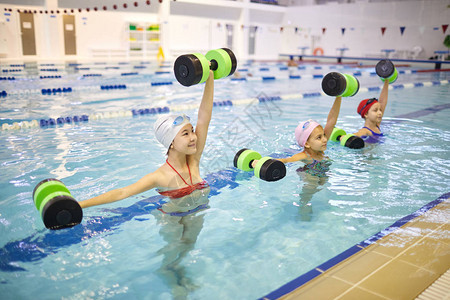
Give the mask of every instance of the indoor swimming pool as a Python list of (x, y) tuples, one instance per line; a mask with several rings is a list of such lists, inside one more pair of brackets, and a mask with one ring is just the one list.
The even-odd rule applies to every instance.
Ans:
[[(47, 299), (254, 299), (263, 297), (281, 286), (379, 232), (448, 192), (450, 177), (450, 126), (448, 120), (450, 105), (449, 72), (418, 73), (414, 67), (398, 67), (400, 74), (389, 93), (389, 99), (381, 129), (386, 135), (381, 143), (368, 145), (360, 150), (352, 150), (330, 141), (326, 153), (333, 161), (325, 177), (312, 177), (296, 171), (303, 163), (288, 163), (286, 177), (277, 182), (266, 182), (233, 167), (234, 154), (243, 147), (274, 157), (285, 157), (301, 151), (294, 138), (294, 131), (299, 122), (312, 118), (324, 125), (334, 99), (320, 94), (322, 76), (331, 71), (355, 74), (362, 87), (356, 96), (343, 99), (337, 127), (354, 133), (364, 125), (356, 110), (360, 100), (379, 96), (381, 83), (372, 66), (321, 64), (308, 64), (287, 68), (285, 64), (248, 62), (238, 66), (238, 76), (215, 81), (215, 106), (200, 167), (201, 174), (211, 187), (208, 209), (186, 217), (163, 216), (157, 209), (165, 200), (154, 190), (114, 203), (85, 209), (82, 223), (72, 228), (54, 231), (45, 228), (32, 200), (33, 188), (44, 178), (56, 178), (64, 182), (77, 200), (87, 199), (112, 189), (128, 185), (158, 168), (165, 160), (165, 151), (153, 135), (153, 124), (160, 113), (187, 113), (195, 121), (204, 85), (186, 88), (175, 82), (171, 64), (125, 62), (104, 64), (94, 63), (2, 66), (4, 80), (0, 81), (0, 90), (8, 94), (0, 99), (0, 160), (2, 171), (0, 177), (0, 293), (6, 298), (25, 299), (44, 293)], [(74, 121), (73, 116), (87, 116), (86, 120)], [(60, 117), (71, 122), (56, 122)]]

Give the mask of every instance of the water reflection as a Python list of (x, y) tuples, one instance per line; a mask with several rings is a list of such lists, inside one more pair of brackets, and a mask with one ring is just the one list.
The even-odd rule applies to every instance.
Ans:
[[(188, 275), (185, 264), (185, 260), (189, 253), (195, 248), (195, 244), (203, 227), (204, 221), (204, 209), (208, 207), (208, 198), (211, 187), (206, 187), (201, 190), (197, 190), (186, 196), (177, 199), (173, 199), (162, 206), (159, 212), (156, 210), (152, 212), (155, 217), (160, 228), (159, 234), (167, 244), (156, 252), (163, 257), (162, 263), (157, 272), (166, 282), (170, 287), (173, 299), (187, 299), (188, 295), (199, 288)], [(182, 212), (168, 212), (173, 210), (175, 206), (182, 208)], [(188, 207), (193, 207), (193, 210), (189, 210)], [(200, 210), (196, 209), (200, 206)], [(165, 213), (160, 212), (165, 210)]]
[(326, 160), (318, 161), (314, 160), (312, 163), (304, 165), (296, 170), (303, 184), (302, 189), (299, 195), (300, 196), (299, 203), (299, 219), (302, 221), (311, 221), (312, 216), (313, 212), (312, 207), (312, 203), (311, 201), (314, 195), (322, 190), (329, 177), (327, 173), (331, 165), (331, 160), (325, 159)]

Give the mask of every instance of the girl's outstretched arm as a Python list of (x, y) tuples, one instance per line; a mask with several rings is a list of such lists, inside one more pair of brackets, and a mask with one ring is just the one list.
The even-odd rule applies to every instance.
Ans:
[(213, 105), (214, 89), (214, 76), (213, 71), (210, 70), (209, 76), (205, 84), (203, 96), (199, 109), (198, 114), (198, 118), (195, 130), (197, 137), (197, 151), (194, 157), (199, 161), (206, 143), (207, 134), (209, 125), (211, 118)]
[(143, 192), (158, 186), (158, 181), (161, 176), (160, 172), (157, 170), (156, 172), (150, 173), (146, 175), (136, 182), (130, 185), (125, 187), (112, 190), (90, 199), (78, 202), (83, 209), (84, 208), (104, 204), (113, 202), (121, 200), (129, 197)]
[(291, 157), (278, 159), (280, 161), (284, 163), (294, 162), (302, 160), (307, 158), (306, 152), (305, 154), (303, 151), (292, 156)]
[(324, 133), (328, 140), (336, 124), (340, 111), (342, 97), (338, 96), (339, 97), (336, 97), (332, 107), (330, 110), (324, 130)]

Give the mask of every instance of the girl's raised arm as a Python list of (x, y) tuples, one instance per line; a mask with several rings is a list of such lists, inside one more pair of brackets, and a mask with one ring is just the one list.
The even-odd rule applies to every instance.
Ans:
[(324, 130), (324, 133), (328, 140), (329, 139), (334, 128), (336, 124), (340, 111), (342, 96), (337, 96), (339, 97), (336, 97), (332, 107), (330, 110)]
[(389, 81), (390, 80), (385, 80), (383, 86), (382, 90), (379, 97), (378, 102), (379, 102), (381, 106), (381, 110), (384, 116), (384, 112), (387, 105), (388, 99)]
[(210, 70), (209, 76), (206, 82), (202, 99), (199, 109), (198, 114), (198, 118), (195, 130), (197, 137), (197, 151), (194, 157), (199, 161), (206, 143), (207, 134), (209, 125), (211, 118), (213, 105), (214, 89), (214, 76), (213, 71)]

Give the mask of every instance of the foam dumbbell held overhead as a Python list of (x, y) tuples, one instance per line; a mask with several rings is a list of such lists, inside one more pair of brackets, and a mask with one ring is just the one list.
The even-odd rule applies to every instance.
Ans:
[(383, 59), (377, 63), (376, 67), (375, 67), (377, 75), (379, 76), (382, 81), (389, 81), (389, 83), (393, 83), (397, 80), (398, 76), (398, 72), (393, 63), (388, 59)]
[[(285, 165), (281, 161), (267, 157), (262, 157), (258, 152), (245, 148), (243, 148), (237, 152), (234, 158), (233, 165), (237, 168), (244, 171), (250, 171), (254, 170), (255, 176), (263, 180), (268, 181), (276, 181), (281, 179), (285, 177), (286, 173), (286, 169)], [(254, 166), (253, 164), (254, 160), (258, 162)]]
[[(355, 95), (358, 93), (360, 85), (358, 80), (353, 76), (348, 74), (344, 74), (336, 72), (330, 72), (323, 78), (322, 83), (322, 88), (325, 93), (330, 96), (343, 97), (350, 97)], [(343, 130), (338, 128), (334, 128), (329, 138), (331, 141), (340, 142), (341, 145), (352, 149), (359, 149), (363, 148), (365, 144), (363, 140), (359, 137), (352, 134), (348, 134)]]
[(358, 80), (353, 75), (336, 72), (331, 72), (324, 76), (322, 83), (322, 89), (327, 95), (332, 96), (350, 97), (356, 95), (359, 90), (360, 85)]
[(46, 228), (51, 229), (59, 229), (71, 227), (77, 225), (82, 221), (83, 213), (82, 209), (78, 202), (72, 197), (70, 192), (66, 186), (60, 181), (56, 179), (45, 179), (36, 185), (33, 191), (33, 200), (37, 209), (41, 214), (42, 219)]
[(236, 58), (233, 52), (227, 48), (222, 48), (220, 49), (212, 50), (203, 55), (199, 53), (187, 54), (179, 56), (174, 63), (174, 73), (178, 82), (185, 86), (189, 86), (205, 82), (209, 76), (209, 70), (212, 70), (214, 74), (214, 79), (218, 79), (232, 75), (235, 71), (237, 66)]

